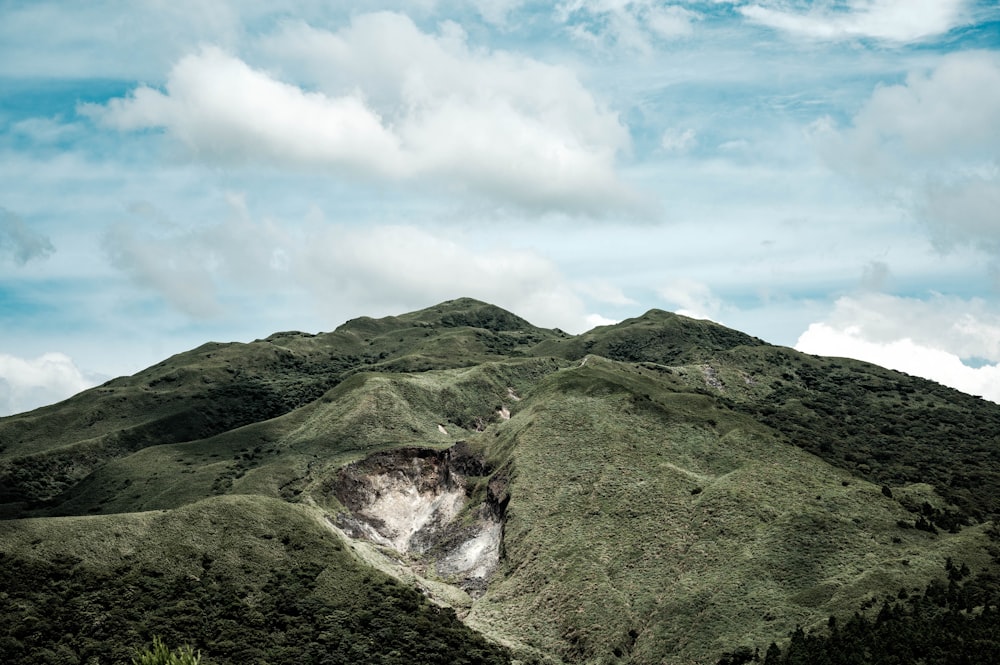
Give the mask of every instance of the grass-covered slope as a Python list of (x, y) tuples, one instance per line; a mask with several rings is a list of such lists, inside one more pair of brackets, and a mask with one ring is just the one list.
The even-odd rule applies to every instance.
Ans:
[(365, 566), (352, 555), (350, 546), (322, 525), (319, 515), (302, 507), (259, 497), (219, 497), (167, 512), (137, 513), (110, 516), (33, 519), (0, 522), (0, 655), (5, 663), (125, 663), (156, 635), (171, 644), (189, 644), (205, 654), (206, 664), (293, 663), (440, 663), (509, 663), (508, 656), (461, 624), (452, 611), (432, 605), (420, 594)]
[(170, 358), (131, 377), (118, 378), (58, 404), (0, 420), (0, 514), (17, 514), (27, 507), (48, 504), (104, 464), (153, 446), (200, 440), (280, 416), (312, 402), (358, 372), (414, 373), (437, 369), (475, 366), (483, 362), (527, 355), (527, 349), (556, 334), (540, 329), (501, 309), (470, 299), (461, 299), (407, 315), (382, 319), (355, 319), (327, 334), (281, 333), (247, 344), (208, 344)]
[[(879, 484), (929, 483), (954, 506), (953, 513), (964, 519), (991, 519), (1000, 513), (1000, 406), (933, 382), (850, 359), (817, 357), (774, 346), (752, 346), (729, 349), (697, 364), (657, 368), (682, 380), (688, 389), (703, 391), (722, 407), (739, 411), (782, 435), (784, 439), (838, 467)], [(952, 526), (947, 514), (936, 516), (944, 529)]]
[(761, 340), (706, 320), (698, 320), (659, 310), (652, 310), (641, 316), (628, 319), (614, 325), (598, 327), (589, 332), (573, 337), (556, 337), (545, 340), (536, 347), (535, 353), (577, 359), (592, 354), (615, 360), (634, 361), (649, 361), (667, 365), (683, 365), (714, 357), (717, 353), (740, 347), (767, 346)]
[[(487, 663), (501, 657), (401, 587), (388, 584), (369, 564), (455, 601), (466, 622), (530, 661), (609, 663), (715, 662), (722, 653), (783, 641), (797, 627), (826, 626), (828, 617), (876, 611), (886, 597), (919, 591), (941, 575), (948, 558), (989, 574), (991, 523), (1000, 507), (1000, 407), (942, 386), (859, 362), (807, 356), (717, 325), (657, 311), (577, 336), (537, 328), (513, 314), (476, 300), (460, 299), (398, 317), (355, 319), (325, 334), (281, 333), (247, 344), (209, 344), (50, 407), (0, 420), (0, 529), (6, 576), (2, 624), (35, 626), (10, 633), (0, 650), (30, 648), (55, 663), (98, 615), (124, 636), (116, 648), (145, 643), (156, 631), (174, 644), (193, 643), (215, 662), (339, 662), (355, 643), (391, 644), (376, 657), (426, 663), (441, 639)], [(427, 553), (396, 553), (330, 532), (324, 516), (339, 524), (341, 468), (378, 452), (430, 449), (438, 461), (457, 441), (465, 441), (456, 471), (467, 475), (465, 507)], [(497, 572), (474, 585), (474, 598), (437, 575), (434, 560), (491, 520), (502, 521)], [(415, 471), (372, 464), (385, 473), (374, 487), (400, 492), (403, 509), (423, 501), (402, 485)], [(439, 625), (449, 636), (414, 642), (411, 623)], [(108, 600), (115, 597), (152, 599), (130, 615)], [(242, 626), (244, 638), (229, 644), (212, 634), (234, 635)], [(290, 651), (305, 639), (314, 652)], [(401, 643), (386, 623), (398, 623)]]
[(534, 647), (557, 655), (566, 662), (709, 662), (733, 645), (766, 645), (772, 639), (835, 614), (851, 614), (865, 603), (938, 575), (947, 556), (983, 566), (988, 541), (981, 528), (967, 528), (957, 535), (935, 535), (896, 524), (911, 517), (906, 509), (876, 486), (801, 451), (749, 417), (723, 408), (707, 395), (679, 391), (638, 367), (590, 357), (587, 363), (549, 375), (524, 401), (521, 411), (494, 439), (497, 451), (507, 449), (513, 473), (505, 534), (506, 559), (504, 573), (472, 611), (471, 625), (521, 635)]
[(567, 363), (552, 359), (523, 358), (504, 363), (486, 362), (472, 367), (401, 374), (373, 371), (355, 373), (312, 403), (273, 419), (241, 427), (206, 439), (150, 446), (108, 461), (44, 506), (31, 511), (30, 515), (80, 515), (127, 512), (178, 507), (206, 497), (222, 494), (256, 494), (298, 501), (304, 494), (323, 504), (329, 500), (319, 488), (338, 467), (377, 451), (399, 447), (447, 447), (500, 419), (497, 408), (511, 401), (509, 391), (532, 386), (537, 379)]

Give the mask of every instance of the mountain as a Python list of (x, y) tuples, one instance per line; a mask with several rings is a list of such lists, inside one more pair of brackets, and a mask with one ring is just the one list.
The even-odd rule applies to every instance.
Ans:
[(714, 324), (657, 310), (576, 336), (539, 328), (500, 308), (468, 298), (395, 317), (352, 319), (328, 334), (280, 333), (246, 344), (207, 344), (49, 407), (0, 420), (0, 558), (5, 572), (0, 597), (0, 653), (9, 662), (111, 662), (156, 635), (201, 649), (210, 663), (391, 662), (696, 663), (743, 662), (755, 653), (831, 638), (830, 617), (863, 621), (891, 599), (916, 598), (962, 566), (977, 621), (990, 621), (1000, 492), (1000, 407), (936, 384), (856, 361), (805, 355)]

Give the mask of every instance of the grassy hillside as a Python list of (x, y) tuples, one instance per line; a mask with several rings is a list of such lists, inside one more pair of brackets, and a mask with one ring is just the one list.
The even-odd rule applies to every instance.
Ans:
[(599, 327), (579, 336), (550, 338), (539, 344), (534, 351), (538, 354), (559, 356), (571, 359), (580, 359), (589, 353), (615, 360), (636, 361), (649, 361), (667, 365), (687, 364), (714, 357), (717, 353), (740, 347), (766, 346), (764, 341), (708, 321), (694, 319), (659, 310), (651, 310), (642, 316), (625, 320), (615, 325)]
[(412, 373), (466, 366), (527, 354), (526, 350), (556, 333), (539, 329), (503, 310), (468, 298), (398, 317), (352, 320), (329, 334), (281, 333), (247, 344), (207, 344), (189, 352), (179, 354), (133, 376), (116, 379), (59, 404), (0, 420), (0, 514), (15, 515), (29, 507), (51, 505), (59, 496), (105, 464), (153, 446), (200, 440), (284, 415), (315, 400), (358, 372)]
[(188, 644), (202, 651), (211, 664), (282, 663), (508, 663), (506, 654), (460, 624), (453, 611), (433, 606), (420, 594), (367, 567), (352, 555), (350, 546), (325, 528), (315, 513), (283, 502), (256, 497), (219, 497), (171, 511), (108, 516), (14, 520), (0, 523), (0, 627), (0, 652), (7, 663), (124, 663), (156, 634), (172, 644)]
[(69, 489), (29, 515), (77, 515), (111, 513), (178, 507), (202, 498), (222, 494), (257, 494), (297, 501), (316, 488), (314, 499), (323, 505), (330, 499), (317, 489), (338, 467), (376, 451), (407, 446), (446, 447), (499, 420), (498, 407), (512, 402), (508, 391), (529, 388), (538, 378), (567, 364), (559, 360), (526, 358), (503, 363), (487, 362), (473, 367), (401, 374), (373, 371), (354, 374), (310, 404), (270, 420), (249, 425), (205, 439), (151, 446), (107, 462)]
[[(528, 661), (607, 663), (715, 662), (723, 653), (784, 644), (797, 627), (822, 630), (830, 617), (877, 612), (885, 599), (918, 592), (945, 574), (945, 561), (963, 562), (975, 576), (993, 571), (991, 527), (1000, 505), (1000, 406), (918, 379), (855, 361), (810, 357), (713, 324), (658, 311), (577, 336), (537, 328), (509, 312), (466, 298), (396, 317), (355, 319), (326, 334), (281, 333), (247, 344), (208, 344), (45, 409), (0, 420), (0, 517), (0, 550), (5, 558), (3, 624), (36, 626), (7, 634), (0, 651), (29, 648), (56, 663), (92, 625), (95, 610), (71, 599), (91, 596), (122, 636), (116, 650), (159, 632), (170, 643), (200, 645), (215, 662), (317, 662), (349, 653), (348, 642), (393, 644), (372, 659), (440, 650), (442, 640), (481, 663), (505, 657), (410, 592), (385, 580), (382, 570), (454, 605), (467, 623)], [(426, 550), (405, 553), (345, 536), (330, 524), (361, 524), (341, 503), (344, 465), (393, 451), (432, 450), (443, 481), (459, 476), (466, 495), (453, 523), (425, 536)], [(404, 484), (421, 473), (404, 455), (353, 469), (350, 481), (380, 487), (417, 520), (435, 499)], [(502, 533), (495, 574), (462, 588), (445, 571), (483, 554), (490, 533)], [(415, 621), (442, 627), (422, 644), (404, 627)], [(131, 615), (111, 606), (122, 595), (143, 600)], [(291, 655), (298, 631), (320, 647)], [(245, 638), (222, 645), (211, 631), (234, 635), (242, 627)], [(385, 632), (387, 623), (398, 623), (404, 642)], [(221, 596), (243, 602), (225, 610)], [(277, 632), (262, 629), (281, 616)]]
[[(529, 636), (529, 643), (568, 662), (709, 662), (732, 645), (766, 645), (770, 640), (834, 614), (846, 614), (940, 574), (946, 557), (986, 566), (988, 539), (981, 528), (968, 528), (956, 535), (934, 534), (897, 525), (912, 516), (899, 502), (884, 495), (879, 486), (857, 478), (791, 446), (768, 428), (739, 413), (722, 409), (710, 396), (670, 390), (639, 367), (592, 358), (586, 364), (549, 375), (528, 398), (522, 411), (493, 437), (496, 448), (508, 450), (513, 473), (505, 535), (506, 559), (504, 574), (472, 611), (471, 626)], [(909, 490), (935, 500), (929, 488)]]

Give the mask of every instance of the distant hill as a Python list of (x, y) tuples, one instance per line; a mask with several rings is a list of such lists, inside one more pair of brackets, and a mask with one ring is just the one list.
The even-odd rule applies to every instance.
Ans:
[[(806, 629), (815, 641), (830, 632), (830, 617), (870, 616), (889, 599), (914, 596), (947, 576), (946, 565), (966, 565), (969, 589), (991, 589), (1000, 494), (1000, 406), (929, 382), (861, 362), (805, 355), (714, 324), (656, 310), (578, 336), (540, 328), (502, 309), (469, 298), (394, 317), (352, 319), (328, 334), (278, 333), (248, 344), (210, 343), (34, 412), (0, 419), (0, 627), (0, 654), (9, 662), (116, 662), (157, 635), (201, 649), (208, 663), (403, 662), (687, 663), (744, 662)], [(994, 598), (983, 590), (976, 613), (991, 610)]]

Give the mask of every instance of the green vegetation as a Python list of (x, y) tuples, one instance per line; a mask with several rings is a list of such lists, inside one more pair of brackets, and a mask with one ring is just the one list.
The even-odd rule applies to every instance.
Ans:
[(254, 663), (507, 663), (509, 657), (461, 624), (453, 611), (430, 604), (421, 594), (359, 563), (340, 539), (328, 531), (310, 511), (284, 502), (251, 497), (224, 497), (201, 502), (175, 511), (82, 518), (54, 518), (8, 522), (0, 525), (0, 590), (0, 655), (10, 663), (128, 663), (137, 645), (147, 643), (154, 634), (168, 643), (188, 643), (205, 655), (205, 665), (240, 665)]
[[(289, 413), (311, 403), (348, 378), (365, 371), (404, 374), (472, 366), (513, 356), (527, 356), (534, 345), (556, 333), (539, 329), (501, 309), (466, 299), (411, 314), (381, 320), (357, 319), (327, 334), (281, 333), (247, 344), (208, 344), (170, 358), (131, 377), (118, 378), (58, 404), (13, 418), (0, 419), (0, 506), (0, 516), (22, 513), (27, 508), (50, 508), (61, 501), (61, 495), (108, 462), (154, 446), (202, 440)], [(487, 328), (463, 328), (463, 321), (480, 323)]]
[(898, 526), (911, 515), (901, 503), (882, 494), (880, 487), (835, 468), (785, 442), (782, 436), (739, 412), (723, 408), (711, 395), (678, 391), (641, 367), (591, 357), (586, 364), (549, 375), (539, 383), (514, 421), (486, 441), (515, 471), (505, 529), (505, 573), (473, 608), (469, 621), (477, 628), (524, 635), (529, 644), (566, 662), (615, 662), (654, 663), (672, 659), (708, 662), (734, 644), (765, 645), (800, 625), (810, 625), (830, 615), (852, 612), (868, 599), (930, 579), (946, 557), (973, 557), (977, 566), (989, 565), (988, 538), (981, 527), (968, 527), (959, 534), (936, 534)]
[(846, 621), (831, 617), (823, 628), (808, 633), (799, 627), (793, 632), (784, 650), (773, 642), (761, 660), (760, 653), (744, 648), (728, 653), (717, 665), (738, 665), (749, 662), (762, 662), (766, 665), (892, 665), (899, 663), (925, 663), (929, 665), (991, 665), (1000, 661), (1000, 581), (993, 575), (981, 575), (967, 581), (968, 569), (954, 567), (948, 560), (948, 581), (935, 581), (922, 592), (911, 595), (902, 589), (896, 598), (885, 600), (875, 618), (857, 612)]
[[(1000, 406), (918, 379), (855, 361), (807, 356), (707, 322), (656, 311), (578, 336), (536, 328), (511, 312), (463, 298), (399, 317), (354, 319), (328, 334), (281, 333), (247, 344), (208, 344), (55, 405), (0, 421), (0, 655), (10, 662), (126, 662), (155, 637), (201, 651), (204, 663), (508, 662), (505, 646), (522, 662), (646, 663), (769, 660), (801, 663), (805, 648), (874, 653), (863, 641), (881, 639), (888, 617), (931, 635), (955, 624), (965, 644), (979, 644), (994, 615), (993, 521), (1000, 509)], [(344, 538), (330, 527), (345, 510), (336, 492), (341, 467), (384, 451), (431, 450), (470, 478), (451, 538), (457, 545), (487, 507), (503, 522), (499, 569), (474, 598), (434, 574), (442, 549), (404, 555)], [(953, 582), (979, 605), (926, 605), (923, 601), (947, 560), (964, 561), (969, 574)]]
[(196, 653), (189, 647), (180, 647), (176, 652), (172, 652), (159, 637), (154, 637), (152, 646), (140, 652), (137, 657), (132, 659), (132, 665), (200, 665), (201, 661), (200, 653)]
[[(931, 484), (964, 515), (980, 521), (1000, 514), (1000, 411), (982, 400), (932, 383), (854, 361), (804, 358), (784, 369), (767, 398), (738, 406), (787, 436), (793, 442), (830, 463), (875, 481), (892, 486), (918, 482)], [(946, 530), (958, 525), (941, 514), (931, 516)]]

